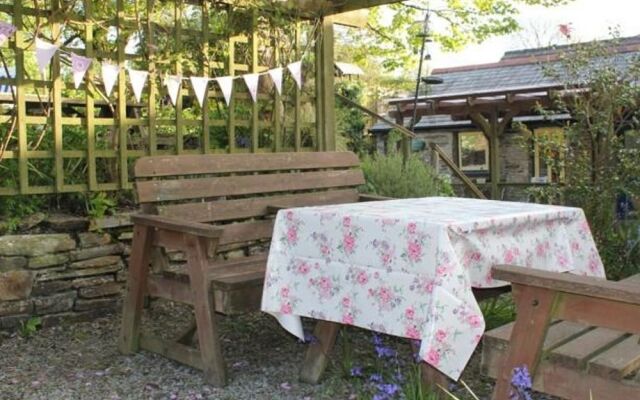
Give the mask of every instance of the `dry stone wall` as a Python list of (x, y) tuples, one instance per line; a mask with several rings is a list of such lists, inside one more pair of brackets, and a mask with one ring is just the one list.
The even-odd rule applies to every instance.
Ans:
[(61, 219), (62, 223), (56, 226), (65, 233), (49, 233), (0, 236), (0, 330), (15, 329), (22, 322), (34, 316), (41, 317), (43, 327), (66, 321), (72, 322), (91, 319), (119, 308), (121, 300), (121, 295), (126, 279), (126, 269), (125, 264), (129, 246), (114, 239), (109, 232), (86, 232), (86, 224), (69, 224), (68, 220)]

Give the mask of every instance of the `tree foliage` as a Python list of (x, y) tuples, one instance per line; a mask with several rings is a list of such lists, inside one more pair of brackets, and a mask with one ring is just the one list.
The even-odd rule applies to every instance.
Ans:
[(630, 54), (615, 53), (617, 39), (610, 41), (575, 45), (569, 49), (558, 64), (547, 68), (548, 73), (565, 84), (570, 93), (556, 99), (556, 109), (570, 112), (575, 120), (565, 128), (566, 142), (554, 144), (556, 154), (561, 154), (564, 162), (551, 164), (552, 168), (566, 168), (565, 187), (550, 189), (562, 196), (566, 203), (584, 210), (610, 278), (618, 278), (638, 272), (640, 264), (640, 225), (637, 218), (629, 220), (628, 199), (640, 200), (640, 146), (633, 142), (640, 128), (640, 87), (636, 84), (640, 78), (640, 58), (632, 58)]
[(418, 0), (371, 8), (366, 28), (357, 30), (353, 29), (339, 30), (337, 54), (342, 60), (353, 62), (363, 67), (376, 83), (387, 89), (387, 93), (366, 93), (370, 98), (369, 104), (374, 103), (379, 96), (390, 96), (409, 89), (417, 68), (418, 56), (422, 40), (419, 36), (423, 29), (423, 21), (427, 9), (430, 14), (430, 30), (432, 39), (446, 51), (458, 51), (471, 44), (480, 43), (492, 37), (510, 34), (520, 29), (517, 19), (519, 12), (518, 7), (524, 5), (538, 5), (548, 7), (564, 4), (574, 0)]

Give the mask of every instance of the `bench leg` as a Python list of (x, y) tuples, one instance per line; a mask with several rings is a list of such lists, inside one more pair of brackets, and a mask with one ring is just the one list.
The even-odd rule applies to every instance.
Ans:
[(205, 240), (185, 235), (185, 240), (189, 249), (187, 256), (190, 281), (194, 296), (194, 307), (198, 338), (204, 371), (205, 380), (214, 386), (221, 387), (225, 386), (227, 382), (226, 373), (221, 347), (215, 312), (214, 299), (210, 289), (210, 282), (205, 275), (204, 271), (208, 263), (207, 254), (207, 244)]
[(119, 346), (120, 352), (124, 354), (130, 354), (138, 351), (139, 347), (140, 320), (145, 298), (146, 284), (149, 268), (152, 233), (149, 227), (137, 225), (134, 228), (131, 256), (130, 257), (127, 290), (124, 298)]
[(307, 383), (316, 384), (319, 380), (327, 365), (329, 354), (334, 346), (340, 326), (338, 323), (326, 321), (318, 321), (314, 330), (314, 335), (317, 341), (310, 344), (305, 355), (300, 375), (300, 380)]
[(556, 298), (556, 293), (550, 290), (514, 284), (513, 289), (517, 315), (509, 343), (507, 357), (498, 376), (493, 395), (493, 400), (508, 400), (511, 388), (512, 369), (526, 365), (533, 380), (534, 375), (539, 362), (545, 337), (552, 314), (553, 308)]

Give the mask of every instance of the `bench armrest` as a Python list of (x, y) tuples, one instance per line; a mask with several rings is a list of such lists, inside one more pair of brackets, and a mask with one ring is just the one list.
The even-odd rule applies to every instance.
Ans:
[(395, 198), (371, 194), (359, 194), (359, 198), (358, 201), (360, 202), (373, 201), (377, 201), (392, 200)]
[(155, 228), (188, 234), (211, 239), (219, 238), (223, 234), (223, 229), (211, 225), (195, 222), (190, 222), (172, 218), (146, 214), (135, 214), (131, 216), (131, 221), (136, 225), (142, 225)]
[(532, 268), (503, 265), (499, 265), (492, 268), (492, 275), (494, 279), (506, 281), (520, 285), (541, 288), (553, 291), (597, 298), (627, 303), (640, 304), (640, 284), (629, 281), (615, 282), (600, 278), (581, 276), (575, 274), (545, 271)]

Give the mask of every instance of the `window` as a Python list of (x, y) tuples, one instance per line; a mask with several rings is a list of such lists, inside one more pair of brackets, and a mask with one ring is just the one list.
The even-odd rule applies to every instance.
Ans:
[(458, 134), (459, 166), (464, 171), (488, 171), (489, 153), (489, 149), (488, 140), (482, 132), (462, 132)]
[(563, 182), (565, 177), (564, 154), (564, 133), (562, 128), (558, 127), (550, 127), (548, 128), (535, 128), (534, 133), (534, 180), (538, 182), (550, 183), (555, 182)]

